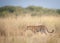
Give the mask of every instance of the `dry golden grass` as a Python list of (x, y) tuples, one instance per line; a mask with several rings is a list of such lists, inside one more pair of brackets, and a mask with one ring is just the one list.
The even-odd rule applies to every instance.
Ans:
[[(54, 43), (56, 42), (54, 41), (58, 41), (58, 42), (55, 43), (59, 43), (60, 43), (60, 41), (57, 40), (59, 40), (60, 40), (60, 39), (59, 39), (58, 39), (60, 34), (60, 16), (43, 16), (39, 17), (35, 16), (36, 17), (26, 16), (20, 16), (16, 17), (12, 17), (0, 18), (0, 25), (1, 29), (5, 29), (6, 33), (7, 36), (3, 39), (5, 40), (1, 39), (0, 38), (0, 42), (3, 43)], [(26, 26), (29, 25), (40, 25), (41, 24), (46, 25), (47, 26), (49, 31), (52, 31), (50, 30), (55, 29), (55, 32), (51, 34), (46, 35), (44, 34), (38, 33), (34, 34), (33, 32), (29, 30), (25, 32), (24, 33), (24, 29), (26, 29)], [(1, 35), (0, 37), (2, 37)], [(52, 39), (52, 40), (51, 41), (51, 39)], [(2, 40), (2, 41), (1, 42), (1, 40)]]

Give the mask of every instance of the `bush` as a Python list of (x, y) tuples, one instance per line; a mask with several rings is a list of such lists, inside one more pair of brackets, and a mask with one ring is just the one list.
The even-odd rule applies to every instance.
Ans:
[(59, 14), (60, 14), (60, 8), (59, 10), (58, 8), (56, 12)]

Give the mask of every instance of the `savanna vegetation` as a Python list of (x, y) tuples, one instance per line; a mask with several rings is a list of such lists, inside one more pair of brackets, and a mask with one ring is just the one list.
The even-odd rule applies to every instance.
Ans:
[[(17, 6), (3, 6), (5, 7), (0, 7), (0, 43), (60, 43), (60, 9), (50, 9), (36, 6), (29, 6), (25, 8)], [(32, 25), (30, 26), (34, 25), (32, 26), (40, 25), (41, 24), (47, 26), (47, 27), (50, 32), (53, 28), (54, 29), (54, 33), (49, 34), (48, 32), (47, 35), (43, 34), (42, 34), (39, 32), (36, 33), (36, 34), (32, 31), (31, 30), (23, 31), (27, 28), (25, 27)]]
[(24, 15), (30, 13), (31, 16), (35, 16), (48, 15), (60, 15), (60, 9), (50, 9), (41, 7), (35, 6), (29, 6), (25, 8), (17, 6), (18, 7), (14, 6), (3, 6), (5, 7), (0, 7), (0, 17), (10, 16), (13, 15), (17, 16), (20, 15)]

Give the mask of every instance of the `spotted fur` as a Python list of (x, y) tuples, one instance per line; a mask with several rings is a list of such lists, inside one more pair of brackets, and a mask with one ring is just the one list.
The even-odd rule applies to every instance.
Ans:
[(45, 33), (45, 35), (47, 30), (48, 33), (52, 33), (55, 31), (53, 30), (50, 32), (48, 30), (46, 26), (44, 25), (39, 25), (37, 26), (27, 26), (27, 30), (30, 30), (34, 32), (34, 33), (38, 32)]

